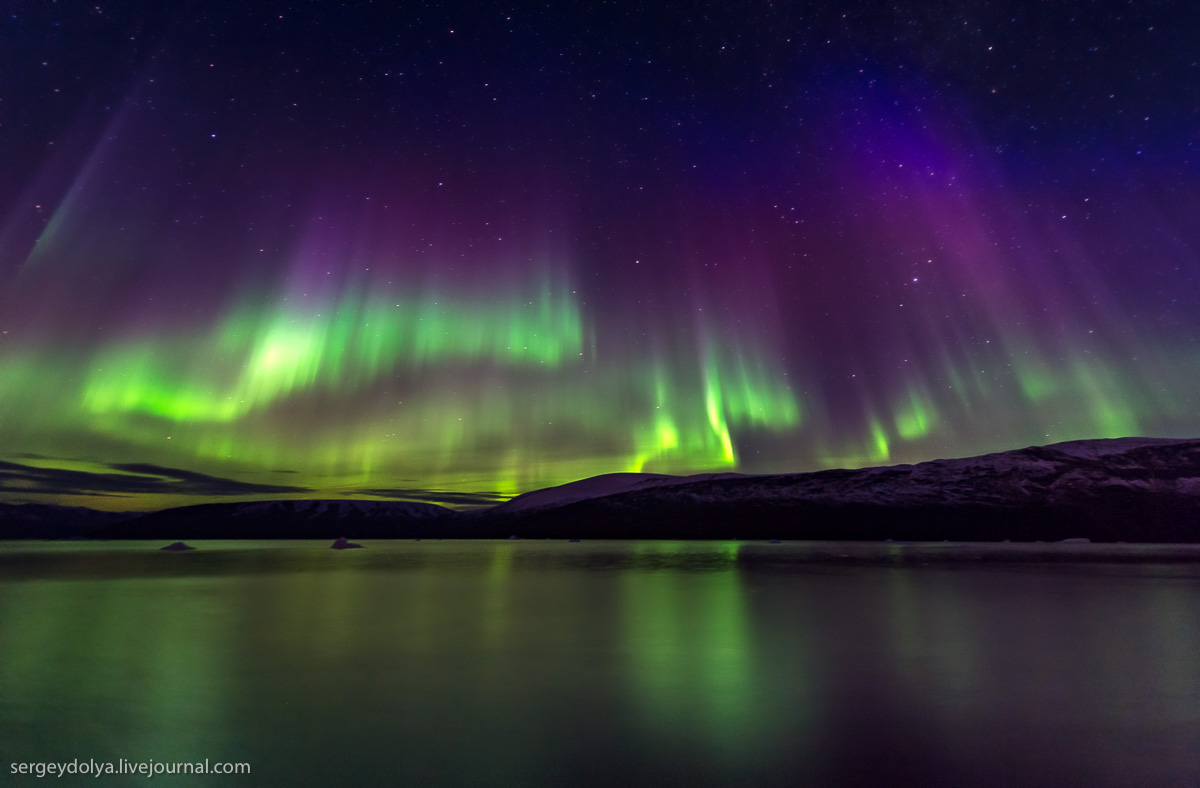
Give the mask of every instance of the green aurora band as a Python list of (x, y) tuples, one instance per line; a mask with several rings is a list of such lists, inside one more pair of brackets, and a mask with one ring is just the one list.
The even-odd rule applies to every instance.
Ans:
[[(1127, 381), (1094, 355), (1051, 363), (1023, 354), (1017, 362), (1001, 353), (969, 367), (950, 365), (938, 381), (914, 379), (886, 389), (902, 393), (883, 401), (863, 394), (858, 438), (846, 424), (834, 424), (829, 402), (817, 387), (794, 387), (784, 370), (751, 341), (712, 325), (694, 335), (677, 332), (688, 352), (673, 349), (639, 359), (605, 351), (579, 300), (568, 287), (544, 283), (482, 298), (479, 293), (385, 293), (350, 287), (333, 299), (242, 300), (209, 330), (180, 335), (108, 340), (88, 355), (59, 351), (7, 357), (0, 371), (0, 402), (11, 447), (77, 458), (46, 465), (108, 471), (100, 460), (144, 461), (282, 482), (300, 483), (324, 494), (382, 494), (414, 477), (450, 492), (486, 491), (501, 497), (598, 473), (621, 471), (684, 473), (755, 468), (743, 449), (761, 441), (792, 441), (806, 450), (792, 452), (800, 468), (893, 462), (926, 453), (970, 428), (972, 414), (988, 409), (994, 418), (1013, 397), (1057, 415), (1057, 438), (1136, 435), (1147, 407), (1169, 412), (1171, 403), (1143, 381)], [(1155, 374), (1166, 380), (1181, 367), (1164, 356)]]
[[(385, 486), (406, 475), (434, 476), (445, 489), (477, 489), (482, 484), (502, 497), (536, 486), (614, 470), (690, 471), (736, 468), (735, 431), (740, 428), (775, 430), (797, 427), (801, 410), (782, 373), (761, 359), (729, 351), (724, 343), (706, 337), (689, 364), (664, 358), (639, 365), (596, 363), (595, 339), (567, 289), (544, 286), (497, 299), (439, 294), (380, 295), (355, 287), (319, 306), (282, 301), (267, 310), (244, 300), (207, 332), (112, 341), (85, 357), (62, 361), (64, 353), (8, 360), (0, 374), (9, 405), (7, 412), (34, 411), (43, 423), (10, 424), (10, 433), (45, 439), (49, 421), (60, 435), (68, 424), (122, 456), (152, 456), (165, 464), (233, 465), (252, 471), (299, 464), (324, 482), (305, 479), (327, 490)], [(54, 450), (72, 452), (70, 438)]]
[[(485, 361), (499, 366), (558, 365), (581, 354), (582, 336), (578, 311), (567, 299), (544, 294), (535, 300), (490, 305), (443, 298), (384, 299), (351, 292), (319, 312), (282, 306), (265, 314), (250, 305), (240, 307), (208, 336), (197, 338), (192, 352), (181, 360), (176, 348), (160, 341), (124, 344), (97, 355), (83, 395), (82, 407), (93, 414), (142, 413), (176, 422), (234, 421), (296, 393), (315, 388), (350, 391), (366, 387), (400, 369), (418, 369), (433, 364)], [(185, 367), (202, 370), (199, 376), (189, 374)]]

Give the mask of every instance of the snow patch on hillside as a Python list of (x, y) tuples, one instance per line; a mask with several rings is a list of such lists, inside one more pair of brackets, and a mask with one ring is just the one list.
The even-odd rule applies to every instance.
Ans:
[(584, 479), (558, 486), (534, 491), (520, 495), (491, 509), (488, 513), (507, 514), (560, 506), (579, 501), (641, 490), (719, 479), (748, 478), (745, 474), (729, 473), (717, 473), (686, 476), (674, 476), (662, 474), (636, 473), (612, 473)]

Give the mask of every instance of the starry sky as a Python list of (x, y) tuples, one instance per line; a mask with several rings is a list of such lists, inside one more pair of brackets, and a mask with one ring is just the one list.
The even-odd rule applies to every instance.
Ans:
[(129, 2), (15, 2), (0, 21), (0, 502), (37, 501), (125, 510), (252, 498), (375, 497), (474, 505), (603, 472), (780, 472), (923, 461), (1081, 438), (1200, 435), (1200, 5), (1192, 2), (666, 2), (525, 3)]

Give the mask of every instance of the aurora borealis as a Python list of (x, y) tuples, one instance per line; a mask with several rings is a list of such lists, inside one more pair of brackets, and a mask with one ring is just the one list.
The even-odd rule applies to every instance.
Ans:
[(0, 336), (0, 499), (134, 510), (234, 498), (371, 496), (470, 504), (607, 472), (776, 472), (919, 461), (1081, 438), (1200, 435), (1200, 8), (1190, 3), (989, 3), (937, 10), (923, 3), (387, 4), (213, 3), (20, 4), (0, 24)]

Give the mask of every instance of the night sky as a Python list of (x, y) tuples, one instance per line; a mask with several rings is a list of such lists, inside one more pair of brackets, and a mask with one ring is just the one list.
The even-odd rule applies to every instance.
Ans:
[(0, 26), (0, 498), (128, 510), (251, 498), (371, 496), (467, 504), (607, 472), (779, 472), (923, 461), (1081, 438), (1200, 435), (1200, 10), (1196, 2), (603, 3), (35, 2), (9, 4)]

